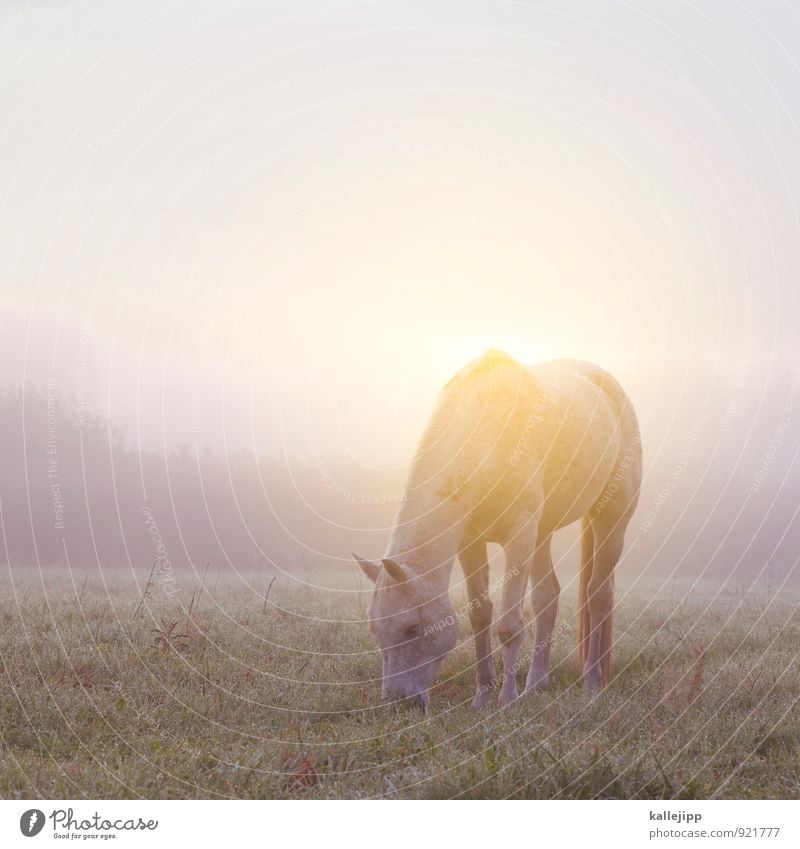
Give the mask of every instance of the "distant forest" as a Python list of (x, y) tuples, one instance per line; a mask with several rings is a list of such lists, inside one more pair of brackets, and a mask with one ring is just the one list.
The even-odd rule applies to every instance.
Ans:
[(100, 415), (82, 409), (48, 389), (7, 387), (0, 389), (0, 518), (2, 522), (2, 558), (7, 564), (24, 565), (149, 569), (157, 558), (161, 567), (213, 569), (313, 571), (324, 565), (346, 562), (353, 547), (381, 546), (397, 506), (402, 478), (385, 482), (377, 493), (374, 473), (319, 457), (291, 464), (276, 457), (226, 456), (188, 446), (168, 452), (147, 451), (129, 443), (123, 432)]
[[(343, 458), (329, 458), (312, 446), (304, 460), (236, 453), (226, 455), (193, 445), (165, 451), (143, 450), (108, 420), (47, 388), (0, 387), (0, 513), (3, 562), (18, 566), (65, 566), (84, 571), (100, 568), (149, 570), (156, 561), (160, 568), (290, 572), (310, 576), (326, 569), (352, 568), (348, 552), (356, 550), (367, 556), (381, 556), (401, 497), (405, 471), (370, 469)], [(791, 474), (795, 459), (785, 449), (774, 458), (768, 474), (755, 477), (750, 469), (735, 476), (724, 462), (708, 466), (698, 460), (709, 456), (699, 442), (690, 463), (679, 456), (651, 461), (645, 450), (645, 484), (638, 513), (629, 530), (629, 546), (619, 569), (629, 574), (646, 573), (793, 581), (800, 575), (800, 516)], [(575, 527), (561, 534), (554, 553), (569, 556), (565, 575), (577, 565)]]

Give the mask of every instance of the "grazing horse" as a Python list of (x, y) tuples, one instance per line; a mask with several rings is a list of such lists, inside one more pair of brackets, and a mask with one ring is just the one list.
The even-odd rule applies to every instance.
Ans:
[(441, 391), (437, 406), (417, 450), (385, 558), (376, 563), (353, 555), (374, 586), (369, 612), (370, 627), (378, 641), (383, 659), (383, 697), (426, 709), (429, 691), (443, 658), (457, 643), (457, 617), (448, 596), (452, 564), (457, 553), (464, 572), (477, 661), (475, 708), (488, 706), (496, 680), (491, 644), (492, 607), (486, 544), (494, 541), (503, 547), (506, 561), (497, 626), (503, 665), (500, 707), (517, 698), (517, 668), (523, 640), (523, 600), (530, 577), (535, 643), (524, 694), (540, 691), (547, 686), (550, 651), (560, 589), (552, 564), (551, 537), (556, 530), (582, 518), (578, 613), (578, 644), (583, 681), (590, 691), (605, 685), (609, 680), (615, 567), (622, 553), (625, 531), (637, 503), (641, 479), (641, 438), (633, 405), (617, 381), (601, 368), (585, 362), (563, 359), (526, 367), (499, 351), (489, 351), (459, 371)]

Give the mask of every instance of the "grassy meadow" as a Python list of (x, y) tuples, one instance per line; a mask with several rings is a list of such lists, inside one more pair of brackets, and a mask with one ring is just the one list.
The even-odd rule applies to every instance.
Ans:
[(444, 664), (427, 715), (403, 713), (379, 703), (379, 658), (365, 620), (369, 588), (354, 572), (323, 588), (285, 576), (222, 577), (155, 576), (143, 598), (146, 577), (19, 570), (0, 577), (0, 798), (374, 798), (783, 798), (800, 796), (800, 611), (798, 597), (776, 587), (695, 586), (690, 581), (619, 581), (613, 682), (593, 699), (579, 685), (574, 636), (575, 587), (566, 580), (556, 633), (550, 691), (480, 715), (471, 711), (473, 651), (466, 617), (460, 617), (462, 642)]

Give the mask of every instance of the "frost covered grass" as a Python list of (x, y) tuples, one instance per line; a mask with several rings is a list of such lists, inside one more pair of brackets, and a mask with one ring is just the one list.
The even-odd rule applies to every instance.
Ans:
[(403, 713), (380, 703), (379, 656), (364, 620), (370, 589), (352, 574), (320, 587), (284, 576), (219, 577), (170, 576), (166, 583), (154, 577), (143, 599), (146, 577), (74, 574), (16, 570), (0, 578), (0, 797), (93, 798), (467, 797), (472, 798), (787, 798), (800, 796), (800, 610), (797, 597), (768, 587), (693, 586), (691, 581), (619, 581), (613, 680), (608, 688), (593, 698), (584, 693), (579, 680), (574, 639), (574, 592), (565, 585), (557, 626), (550, 691), (480, 715), (471, 711), (474, 655), (467, 620), (461, 620), (461, 643), (444, 664), (427, 714)]

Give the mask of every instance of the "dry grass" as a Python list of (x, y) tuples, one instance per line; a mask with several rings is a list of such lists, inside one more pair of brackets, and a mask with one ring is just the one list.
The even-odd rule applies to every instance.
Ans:
[(192, 577), (178, 575), (175, 587), (152, 581), (142, 604), (143, 580), (40, 574), (18, 571), (0, 580), (0, 797), (91, 798), (291, 797), (784, 798), (800, 795), (800, 673), (800, 615), (796, 597), (705, 586), (687, 596), (690, 583), (621, 587), (614, 677), (609, 689), (591, 699), (580, 688), (575, 657), (574, 598), (567, 588), (559, 620), (550, 692), (483, 715), (471, 713), (473, 656), (468, 628), (462, 626), (462, 643), (444, 665), (428, 715), (402, 714), (377, 703), (379, 662), (364, 617), (368, 595), (350, 578), (324, 591), (280, 576), (268, 592), (269, 580), (209, 579), (204, 591)]

